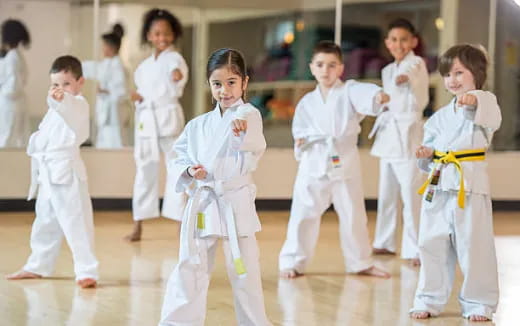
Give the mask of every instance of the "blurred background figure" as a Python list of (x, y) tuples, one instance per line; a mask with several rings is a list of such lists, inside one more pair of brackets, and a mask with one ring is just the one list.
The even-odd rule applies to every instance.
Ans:
[(20, 45), (28, 47), (31, 41), (29, 33), (24, 24), (18, 20), (9, 19), (4, 21), (1, 27), (0, 74), (0, 148), (7, 147), (25, 147), (28, 138), (29, 130), (29, 124), (26, 103), (26, 97), (24, 88), (27, 80), (27, 67), (24, 58), (20, 49)]
[(83, 70), (85, 78), (94, 80), (98, 83), (97, 88), (95, 124), (96, 128), (95, 147), (100, 148), (119, 148), (128, 145), (128, 132), (130, 120), (130, 106), (126, 72), (123, 64), (119, 56), (119, 52), (121, 45), (121, 41), (124, 34), (124, 30), (122, 24), (115, 24), (111, 31), (102, 35), (102, 49), (103, 59), (100, 61), (86, 61), (82, 62)]

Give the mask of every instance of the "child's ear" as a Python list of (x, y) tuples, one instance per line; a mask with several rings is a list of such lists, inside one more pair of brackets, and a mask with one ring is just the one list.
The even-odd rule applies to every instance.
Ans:
[(338, 68), (339, 70), (339, 76), (342, 76), (344, 71), (345, 66), (343, 65), (345, 64), (341, 63)]
[(412, 39), (412, 48), (415, 49), (417, 47), (419, 39), (418, 41), (418, 39), (415, 35)]
[(390, 49), (390, 41), (388, 37), (387, 36), (384, 40), (385, 45), (388, 50)]
[(83, 76), (79, 78), (78, 81), (80, 87), (83, 87), (85, 80), (85, 79)]
[(245, 76), (244, 80), (243, 81), (243, 86), (242, 88), (244, 92), (246, 91), (248, 84), (249, 80), (249, 76)]

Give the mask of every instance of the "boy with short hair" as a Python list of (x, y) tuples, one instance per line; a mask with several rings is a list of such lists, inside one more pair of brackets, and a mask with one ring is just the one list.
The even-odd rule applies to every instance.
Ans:
[(372, 262), (362, 184), (357, 140), (360, 129), (360, 122), (365, 114), (374, 115), (381, 111), (382, 105), (389, 101), (389, 97), (376, 85), (349, 80), (344, 84), (339, 78), (343, 71), (341, 48), (332, 42), (322, 41), (315, 47), (310, 69), (318, 84), (315, 90), (305, 95), (297, 105), (292, 128), (295, 144), (295, 153), (299, 166), (294, 188), (293, 199), (286, 240), (279, 257), (280, 277), (292, 278), (302, 274), (313, 254), (318, 239), (321, 216), (332, 202), (339, 217), (340, 238), (347, 272), (389, 278), (389, 274), (375, 267)]
[(94, 253), (94, 232), (92, 206), (88, 190), (86, 169), (80, 155), (79, 147), (89, 137), (89, 105), (80, 92), (84, 83), (81, 64), (77, 58), (70, 56), (63, 56), (56, 59), (52, 65), (50, 72), (51, 85), (47, 100), (49, 108), (38, 129), (30, 138), (27, 152), (31, 157), (31, 186), (28, 200), (32, 199), (38, 193), (36, 204), (36, 218), (33, 225), (30, 243), (32, 252), (26, 264), (20, 271), (6, 277), (11, 280), (38, 278), (51, 276), (64, 235), (72, 253), (77, 284), (83, 288), (97, 287), (98, 263)]
[(421, 176), (417, 167), (414, 152), (421, 142), (422, 136), (422, 116), (428, 102), (429, 77), (424, 60), (420, 57), (415, 55), (414, 50), (418, 42), (416, 30), (409, 21), (401, 18), (390, 23), (385, 43), (394, 60), (382, 70), (383, 90), (391, 96), (391, 100), (388, 104), (389, 109), (379, 116), (374, 126), (371, 136), (378, 132), (370, 154), (380, 158), (380, 170), (377, 220), (373, 245), (375, 254), (394, 254), (396, 250), (396, 235), (400, 205), (398, 201), (402, 201), (403, 230), (402, 234), (401, 257), (410, 260), (413, 265), (419, 265), (417, 242), (421, 199), (416, 193), (416, 189), (420, 186)]

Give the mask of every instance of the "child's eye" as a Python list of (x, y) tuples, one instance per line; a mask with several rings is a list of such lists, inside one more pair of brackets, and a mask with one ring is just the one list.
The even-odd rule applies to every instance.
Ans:
[(216, 82), (215, 83), (214, 81), (213, 86), (218, 87), (222, 86), (221, 85), (220, 83)]

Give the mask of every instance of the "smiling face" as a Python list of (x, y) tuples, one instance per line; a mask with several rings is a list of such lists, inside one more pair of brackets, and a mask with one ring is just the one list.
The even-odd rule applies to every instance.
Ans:
[(220, 107), (224, 110), (228, 108), (240, 99), (241, 99), (244, 92), (247, 87), (248, 77), (244, 79), (239, 75), (234, 72), (228, 66), (224, 66), (214, 70), (211, 74), (208, 80), (213, 98), (219, 103)]
[(162, 52), (172, 45), (175, 39), (175, 34), (172, 29), (170, 24), (167, 20), (163, 19), (159, 19), (154, 21), (153, 21), (148, 32), (147, 37), (148, 41), (151, 43), (158, 53)]
[(406, 56), (411, 51), (417, 46), (418, 40), (408, 29), (396, 27), (391, 29), (388, 33), (387, 37), (385, 40), (385, 44), (394, 59), (398, 62), (402, 61)]
[(59, 72), (50, 74), (51, 82), (51, 87), (60, 89), (75, 96), (80, 94), (82, 87), (84, 83), (84, 77), (76, 78), (72, 72), (68, 71), (61, 71)]
[(458, 58), (455, 58), (452, 65), (450, 70), (447, 74), (443, 76), (444, 84), (447, 90), (454, 95), (457, 96), (461, 95), (469, 91), (476, 89), (475, 80), (473, 75), (470, 70), (463, 65)]
[(319, 52), (315, 54), (309, 66), (312, 74), (320, 85), (326, 88), (331, 88), (341, 76), (343, 72), (344, 66), (336, 54), (332, 53)]

